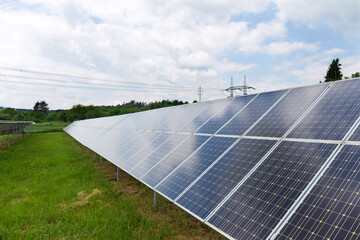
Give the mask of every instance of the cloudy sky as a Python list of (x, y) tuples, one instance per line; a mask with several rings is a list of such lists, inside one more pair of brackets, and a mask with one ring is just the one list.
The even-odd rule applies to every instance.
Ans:
[(356, 0), (251, 0), (137, 0), (127, 1), (105, 0), (100, 1), (90, 0), (38, 0), (8, 1), (0, 0), (0, 106), (31, 108), (37, 100), (46, 100), (52, 109), (69, 108), (75, 104), (113, 105), (134, 99), (138, 101), (152, 101), (164, 99), (190, 101), (198, 99), (197, 88), (201, 85), (204, 90), (203, 101), (227, 97), (221, 90), (229, 86), (233, 76), (235, 85), (241, 85), (246, 74), (248, 84), (260, 92), (297, 86), (315, 84), (322, 80), (332, 59), (339, 57), (345, 77), (360, 70), (360, 2)]

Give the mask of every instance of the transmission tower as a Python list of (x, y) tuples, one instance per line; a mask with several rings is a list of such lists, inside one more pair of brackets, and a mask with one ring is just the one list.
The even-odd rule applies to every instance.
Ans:
[(243, 92), (243, 95), (247, 95), (247, 90), (250, 89), (254, 89), (255, 91), (255, 88), (250, 86), (247, 86), (246, 81), (246, 75), (244, 75), (244, 84), (242, 86), (238, 86), (240, 90), (244, 91)]
[(199, 104), (201, 101), (201, 97), (203, 94), (203, 88), (200, 86), (202, 85), (200, 85), (197, 92), (199, 96)]
[(230, 92), (230, 97), (233, 97), (234, 96), (233, 92), (235, 91), (233, 90), (238, 90), (243, 91), (243, 95), (247, 95), (247, 90), (250, 89), (254, 89), (255, 91), (255, 88), (250, 86), (247, 86), (246, 81), (246, 76), (244, 76), (244, 84), (239, 86), (233, 86), (233, 77), (231, 77), (231, 86), (228, 88), (221, 91), (225, 91)]

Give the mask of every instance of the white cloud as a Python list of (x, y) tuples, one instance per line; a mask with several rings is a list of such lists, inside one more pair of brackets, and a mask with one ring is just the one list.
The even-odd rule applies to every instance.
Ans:
[(292, 53), (292, 52), (301, 50), (305, 51), (312, 52), (318, 49), (319, 48), (317, 44), (310, 44), (302, 42), (288, 42), (284, 41), (286, 42), (274, 42), (265, 47), (266, 52), (267, 52), (271, 55), (275, 55), (288, 54)]
[[(301, 3), (289, 4), (279, 0), (275, 2), (279, 11), (277, 16), (270, 19), (252, 21), (248, 19), (236, 21), (231, 20), (235, 15), (258, 16), (273, 7), (270, 0), (257, 0), (251, 1), (239, 0), (207, 1), (177, 0), (173, 1), (157, 0), (147, 1), (143, 0), (125, 1), (105, 0), (101, 2), (93, 0), (61, 0), (57, 1), (39, 0), (23, 0), (19, 4), (10, 1), (0, 3), (0, 66), (30, 69), (36, 70), (143, 83), (182, 86), (194, 86), (194, 91), (181, 93), (153, 92), (100, 91), (50, 87), (35, 87), (27, 88), (22, 85), (14, 86), (10, 84), (5, 85), (19, 90), (20, 95), (35, 95), (13, 100), (18, 106), (33, 105), (32, 100), (46, 97), (52, 108), (69, 107), (76, 103), (91, 104), (113, 104), (134, 99), (142, 101), (160, 100), (163, 98), (189, 100), (196, 99), (196, 87), (201, 84), (205, 89), (216, 88), (226, 88), (229, 81), (228, 77), (241, 71), (263, 71), (264, 79), (269, 86), (271, 81), (277, 81), (272, 86), (280, 87), (285, 84), (270, 74), (271, 78), (266, 78), (265, 68), (259, 62), (270, 54), (275, 59), (296, 53), (309, 54), (297, 59), (301, 63), (271, 68), (286, 76), (291, 73), (301, 77), (301, 65), (307, 72), (315, 74), (315, 69), (305, 69), (306, 62), (318, 62), (327, 65), (321, 57), (325, 58), (344, 53), (340, 46), (329, 50), (321, 48), (321, 44), (288, 39), (287, 21), (294, 21), (316, 26), (326, 25), (335, 29), (346, 25), (345, 31), (350, 26), (348, 16), (335, 16), (334, 19), (345, 20), (339, 26), (324, 17), (327, 13), (335, 14), (330, 8), (338, 7), (334, 2), (320, 10), (317, 3), (312, 3), (309, 13), (300, 15), (295, 10), (304, 13), (304, 8), (299, 9)], [(12, 99), (9, 91), (0, 86), (1, 105), (6, 105), (5, 99)], [(219, 92), (206, 91), (205, 100), (224, 96)], [(25, 93), (28, 88), (31, 92)], [(295, 8), (291, 6), (298, 4)]]
[(281, 20), (286, 21), (291, 21), (303, 23), (311, 27), (320, 27), (324, 25), (334, 30), (342, 32), (349, 36), (356, 37), (360, 37), (360, 2), (357, 0), (319, 0), (315, 1), (309, 0), (294, 0), (290, 1), (286, 0), (273, 0), (276, 4), (279, 10), (278, 15)]
[(207, 69), (211, 67), (212, 58), (211, 57), (209, 54), (203, 51), (199, 51), (197, 52), (193, 52), (186, 56), (181, 56), (179, 59), (179, 65), (181, 68), (194, 69)]
[(340, 63), (342, 64), (342, 70), (343, 76), (351, 77), (351, 75), (357, 72), (360, 72), (360, 67), (359, 56), (350, 56), (348, 57), (347, 57), (340, 59)]

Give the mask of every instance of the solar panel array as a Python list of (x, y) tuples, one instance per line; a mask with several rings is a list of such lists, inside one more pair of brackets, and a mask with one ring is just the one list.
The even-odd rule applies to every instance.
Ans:
[(22, 134), (25, 134), (25, 128), (29, 125), (35, 123), (31, 121), (12, 121), (0, 120), (0, 151), (1, 151), (4, 145), (9, 147), (10, 139), (10, 134), (12, 138), (12, 142), (15, 143), (19, 135), (20, 138)]
[(360, 78), (251, 95), (195, 104), (191, 104), (125, 115), (74, 122), (64, 130), (83, 144), (110, 161), (203, 222), (230, 239), (360, 239)]

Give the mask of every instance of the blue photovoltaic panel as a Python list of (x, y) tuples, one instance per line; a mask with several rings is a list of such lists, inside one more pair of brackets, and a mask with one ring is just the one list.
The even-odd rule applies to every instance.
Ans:
[(252, 99), (257, 95), (249, 95), (247, 96), (237, 97), (223, 108), (221, 111), (216, 114), (206, 123), (198, 130), (195, 132), (202, 133), (212, 134), (214, 133), (218, 130), (232, 117), (238, 112)]
[[(117, 144), (119, 144), (126, 143), (131, 137), (133, 133), (134, 132), (130, 130), (118, 129), (112, 129), (107, 131), (98, 138), (96, 140), (97, 144), (87, 145), (90, 147), (95, 151), (97, 152), (107, 159), (112, 159), (114, 155), (114, 151), (118, 153)], [(90, 134), (89, 133), (88, 138), (92, 135)], [(116, 141), (115, 141), (111, 139), (116, 139)]]
[(203, 219), (220, 203), (237, 184), (255, 165), (270, 149), (274, 145), (276, 141), (246, 139), (242, 139), (227, 153), (188, 190), (177, 200), (177, 203), (196, 215)]
[(241, 135), (247, 130), (267, 111), (287, 90), (283, 90), (281, 91), (276, 91), (272, 92), (262, 93), (253, 101), (238, 115), (227, 124), (224, 128), (219, 131), (219, 134), (232, 135)]
[(360, 125), (355, 131), (352, 136), (351, 136), (349, 140), (352, 141), (360, 141)]
[(347, 80), (345, 81), (340, 81), (336, 82), (324, 96), (305, 117), (300, 122), (288, 136), (288, 137), (293, 138), (318, 139), (335, 140), (342, 140), (345, 135), (356, 120), (360, 114), (360, 81), (356, 80)]
[[(141, 138), (145, 138), (149, 137), (149, 133), (144, 133), (128, 130), (130, 131), (119, 131), (119, 129), (114, 129), (110, 131), (107, 133), (112, 133), (111, 136), (115, 138), (112, 139), (117, 139), (117, 141), (110, 142), (106, 142), (102, 143), (102, 149), (107, 152), (106, 159), (110, 160), (115, 163), (120, 165), (123, 164), (121, 157), (124, 154), (131, 148), (138, 143), (139, 139)], [(108, 134), (107, 137), (111, 137)]]
[[(118, 125), (113, 126), (113, 128), (118, 129), (138, 129), (140, 125), (142, 129), (151, 129), (160, 119), (160, 117), (158, 113), (157, 115), (155, 110), (149, 110), (151, 111), (146, 111), (138, 112), (135, 114), (128, 114), (128, 116), (122, 121), (117, 124)], [(143, 119), (148, 119), (148, 121), (143, 121)]]
[(122, 165), (123, 169), (128, 172), (153, 152), (171, 137), (175, 135), (174, 134), (164, 133), (157, 138), (152, 141), (144, 145), (144, 148), (142, 149), (133, 156)]
[(173, 200), (181, 193), (199, 176), (232, 144), (237, 140), (233, 138), (213, 137), (192, 156), (174, 172), (165, 179), (156, 189), (158, 191), (165, 195), (169, 198)]
[(120, 159), (121, 159), (121, 167), (130, 159), (140, 151), (144, 151), (146, 149), (144, 149), (147, 144), (152, 143), (162, 135), (161, 133), (155, 132), (140, 132), (136, 134), (136, 138), (129, 144), (131, 145), (125, 145), (125, 148), (122, 148), (123, 152), (122, 155), (120, 152), (116, 157)]
[(182, 162), (191, 154), (205, 142), (209, 137), (207, 136), (202, 136), (196, 135), (198, 136), (191, 136), (183, 143), (174, 151), (162, 160), (159, 164), (155, 166), (145, 175), (140, 179), (152, 187), (154, 187), (167, 175)]
[(207, 104), (185, 104), (180, 106), (174, 107), (172, 107), (171, 111), (168, 111), (166, 117), (163, 117), (163, 122), (158, 126), (157, 126), (155, 130), (170, 131), (178, 131), (190, 122), (207, 108)]
[(297, 142), (285, 142), (280, 144), (256, 170), (235, 192), (214, 215), (210, 218), (209, 223), (236, 239), (265, 239), (289, 209), (309, 183), (333, 151), (336, 145), (332, 144)]
[(182, 135), (178, 134), (180, 135), (175, 135), (169, 139), (165, 142), (163, 144), (147, 157), (144, 159), (129, 172), (134, 176), (139, 179), (147, 172), (157, 163), (173, 150), (181, 144), (185, 139), (189, 137), (189, 135)]
[(326, 239), (339, 240), (350, 239), (360, 239), (360, 227), (360, 146), (344, 146), (340, 152), (312, 190), (282, 230), (276, 239)]
[(206, 109), (202, 112), (189, 123), (183, 127), (183, 128), (179, 130), (182, 132), (195, 132), (195, 131), (215, 114), (223, 108), (230, 102), (234, 99), (225, 99), (221, 100), (218, 100), (209, 102), (201, 103), (207, 105)]
[(247, 135), (250, 136), (280, 137), (282, 137), (299, 118), (330, 84), (318, 84), (318, 85), (306, 87), (298, 88), (291, 89), (289, 93), (258, 123), (256, 125)]

